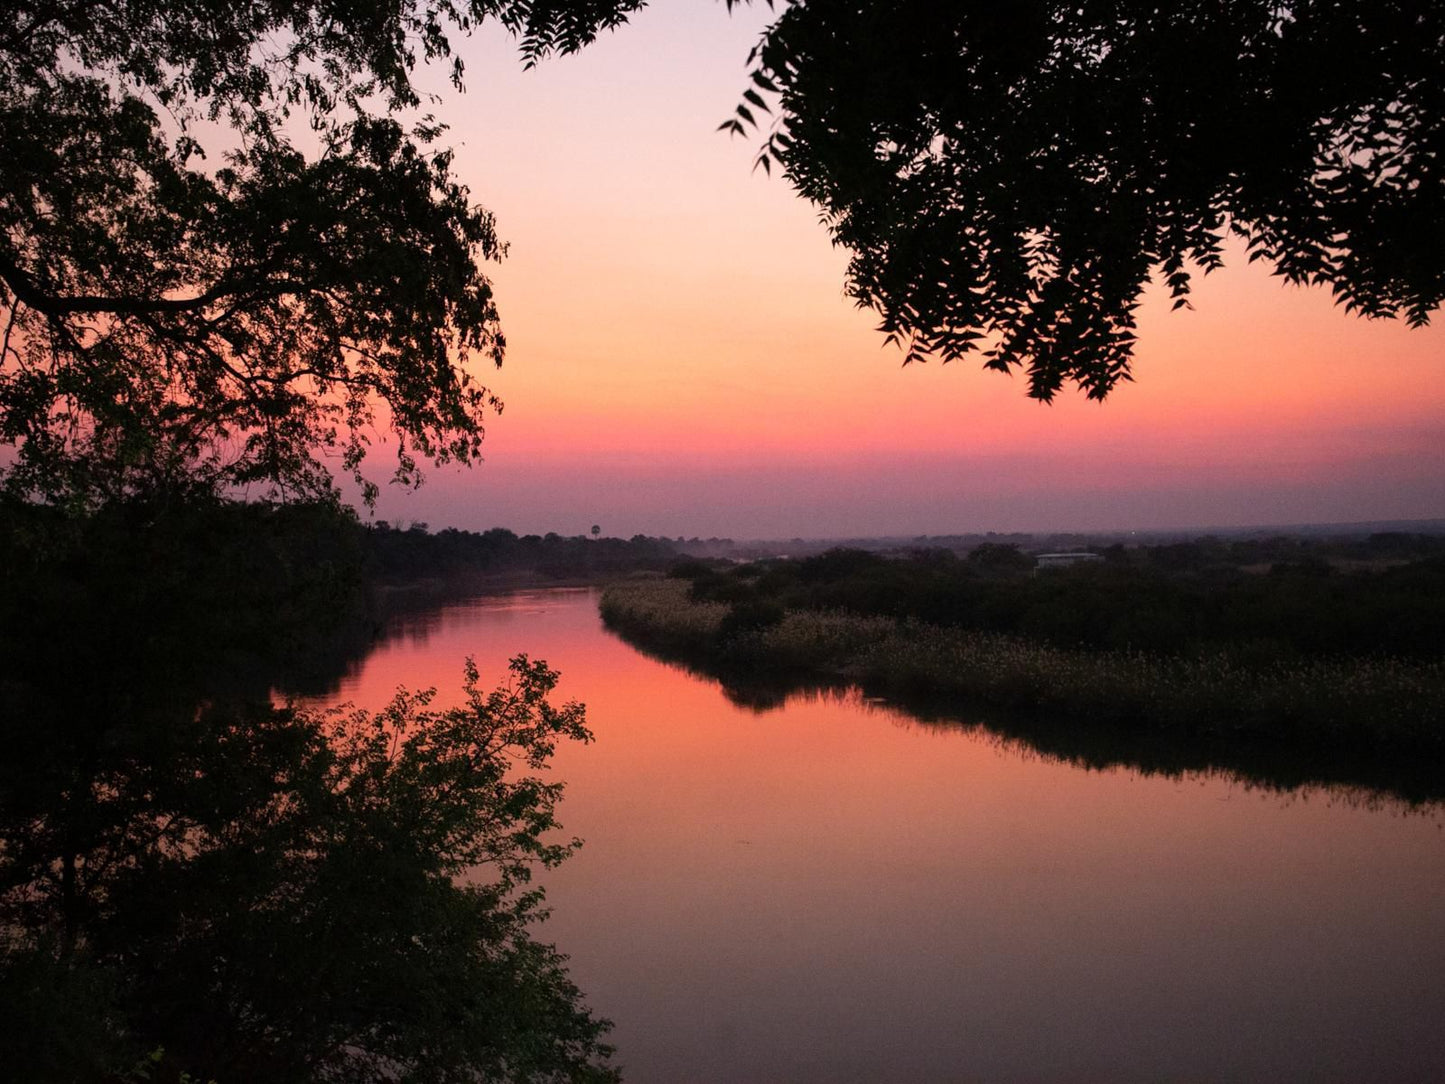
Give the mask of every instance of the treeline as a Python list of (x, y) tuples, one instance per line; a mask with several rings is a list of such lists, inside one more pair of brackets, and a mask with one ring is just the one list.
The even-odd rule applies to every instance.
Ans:
[(730, 628), (756, 627), (780, 619), (785, 611), (833, 611), (1015, 636), (1068, 649), (1140, 651), (1161, 656), (1223, 652), (1246, 664), (1289, 663), (1303, 658), (1384, 656), (1428, 660), (1445, 655), (1445, 537), (1378, 534), (1362, 541), (1313, 543), (1294, 539), (1193, 543), (1103, 550), (1098, 561), (1062, 568), (1038, 569), (1033, 558), (1011, 546), (987, 543), (962, 556), (947, 550), (918, 551), (896, 559), (858, 550), (835, 550), (799, 561), (758, 562), (729, 569), (694, 561), (678, 564), (673, 574), (690, 580), (693, 601), (727, 603)]
[(212, 687), (217, 681), (264, 695), (273, 685), (303, 696), (325, 692), (369, 646), (388, 615), (464, 592), (515, 582), (591, 581), (635, 570), (664, 568), (678, 559), (673, 544), (664, 539), (521, 536), (500, 528), (481, 533), (369, 525), (344, 506), (325, 502), (267, 503), (192, 497), (183, 501), (135, 500), (107, 505), (88, 515), (75, 515), (48, 505), (0, 500), (0, 683), (0, 693), (26, 694), (129, 659), (130, 668), (151, 672), (171, 658), (187, 658), (186, 682)]
[[(344, 650), (335, 637), (364, 625), (364, 534), (354, 520), (328, 504), (257, 504), (194, 499), (180, 504), (138, 501), (110, 505), (81, 517), (47, 506), (16, 502), (0, 503), (0, 679), (9, 709), (31, 695), (45, 698), (53, 688), (69, 688), (80, 675), (170, 672), (173, 681), (191, 687), (226, 686), (264, 695), (277, 677), (277, 666), (297, 672), (340, 673), (345, 664), (328, 656)], [(98, 711), (112, 694), (134, 696), (133, 688), (98, 687)]]
[(432, 579), (474, 579), (526, 573), (545, 580), (588, 579), (639, 570), (666, 568), (677, 559), (678, 550), (671, 540), (640, 535), (627, 539), (560, 535), (556, 533), (521, 535), (499, 527), (481, 533), (448, 528), (433, 533), (420, 523), (403, 530), (382, 521), (370, 526), (358, 526), (369, 575), (380, 582), (403, 584)]
[(1262, 570), (1277, 564), (1326, 564), (1340, 568), (1383, 565), (1445, 556), (1445, 534), (1398, 531), (1379, 532), (1330, 536), (1277, 535), (1265, 537), (1231, 538), (1205, 537), (1185, 541), (1129, 546), (1116, 542), (1104, 547), (1090, 547), (1112, 561), (1138, 564), (1170, 571), (1200, 571), (1224, 568)]
[(762, 561), (734, 566), (691, 560), (679, 562), (668, 577), (617, 582), (603, 592), (599, 607), (608, 626), (639, 647), (717, 678), (736, 701), (763, 709), (802, 687), (852, 685), (930, 718), (962, 719), (1089, 764), (1126, 763), (1164, 772), (1219, 765), (1270, 785), (1293, 786), (1305, 781), (1364, 787), (1413, 802), (1441, 800), (1440, 765), (1445, 759), (1445, 554), (1437, 536), (1377, 537), (1348, 543), (1287, 541), (1111, 547), (1072, 567), (1044, 567), (1015, 547), (993, 541), (968, 551), (928, 550), (893, 556), (839, 548), (806, 559)]
[(431, 533), (423, 523), (402, 529), (383, 521), (363, 523), (350, 508), (327, 502), (266, 503), (193, 498), (178, 502), (136, 500), (108, 505), (89, 515), (77, 516), (51, 506), (15, 501), (0, 503), (0, 554), (13, 572), (86, 568), (88, 575), (114, 574), (116, 561), (143, 560), (161, 579), (173, 573), (182, 579), (222, 576), (267, 589), (304, 571), (308, 587), (360, 580), (385, 584), (404, 584), (423, 580), (526, 573), (542, 579), (584, 578), (670, 566), (680, 554), (676, 542), (637, 534), (630, 539), (546, 534), (519, 535), (502, 527), (476, 532), (448, 528)]

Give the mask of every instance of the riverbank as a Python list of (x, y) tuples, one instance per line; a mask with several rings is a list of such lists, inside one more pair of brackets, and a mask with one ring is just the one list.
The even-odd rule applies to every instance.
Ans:
[(914, 621), (841, 613), (740, 607), (689, 598), (690, 583), (682, 579), (638, 579), (606, 588), (599, 605), (607, 626), (642, 647), (733, 682), (846, 682), (888, 698), (990, 705), (1009, 710), (1054, 713), (1080, 722), (1225, 741), (1284, 743), (1318, 752), (1322, 747), (1363, 756), (1418, 757), (1445, 763), (1445, 668), (1436, 663), (1376, 659), (1316, 660), (1252, 667), (1219, 653), (1169, 657), (1137, 651), (1075, 651), (1008, 635), (937, 626)]

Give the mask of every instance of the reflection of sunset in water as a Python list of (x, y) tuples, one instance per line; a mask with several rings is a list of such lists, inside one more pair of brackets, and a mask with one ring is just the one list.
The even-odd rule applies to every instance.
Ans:
[(1438, 1079), (1444, 1071), (1445, 853), (1439, 817), (1249, 791), (1224, 779), (1151, 779), (1126, 771), (1088, 772), (1005, 749), (989, 737), (910, 723), (890, 710), (843, 697), (803, 698), (761, 715), (730, 705), (716, 686), (644, 657), (601, 630), (592, 591), (533, 592), (451, 608), (380, 647), (339, 695), (374, 707), (397, 686), (439, 685), (439, 704), (456, 697), (463, 657), (475, 655), (487, 687), (519, 649), (562, 670), (561, 695), (585, 700), (596, 743), (560, 750), (554, 774), (569, 785), (560, 818), (587, 846), (545, 880), (555, 916), (540, 932), (572, 956), (572, 974), (596, 1009), (615, 1020), (619, 1058), (629, 1081), (882, 1080)]

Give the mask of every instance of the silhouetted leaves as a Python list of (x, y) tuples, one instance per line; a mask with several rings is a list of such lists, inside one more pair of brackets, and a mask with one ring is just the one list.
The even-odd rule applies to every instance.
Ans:
[(504, 346), (490, 284), (479, 265), (503, 254), (491, 219), (452, 173), (452, 158), (411, 79), (417, 63), (451, 60), (451, 80), (460, 89), (463, 71), (447, 37), (494, 17), (518, 35), (525, 60), (578, 48), (641, 4), (639, 0), (366, 0), (362, 4), (202, 2), (172, 5), (23, 0), (8, 6), (0, 38), (0, 380), (0, 441), (17, 449), (3, 474), (11, 492), (88, 507), (140, 491), (185, 492), (260, 483), (271, 493), (322, 496), (333, 486), (323, 450), (375, 494), (359, 470), (376, 424), (390, 426), (397, 436), (396, 479), (415, 483), (420, 460), (470, 462), (478, 456), (485, 416), (501, 405), (468, 367), (470, 357), (501, 363)]
[[(0, 1029), (3, 1063), (32, 1079), (114, 1080), (162, 1048), (156, 1079), (276, 1080), (610, 1080), (603, 1022), (590, 1016), (556, 952), (530, 936), (542, 899), (528, 884), (533, 867), (556, 864), (575, 846), (555, 822), (561, 786), (542, 774), (559, 741), (589, 739), (580, 705), (551, 703), (557, 675), (540, 662), (517, 657), (504, 684), (490, 693), (468, 663), (460, 708), (436, 709), (429, 693), (401, 693), (380, 712), (300, 710), (271, 703), (277, 673), (327, 653), (326, 642), (356, 605), (365, 531), (333, 506), (214, 504), (184, 507), (112, 504), (94, 518), (69, 518), (53, 508), (4, 508), (0, 520), (0, 809), (0, 1017), (23, 1026)], [(329, 657), (334, 681), (347, 660)]]
[[(778, 115), (763, 143), (758, 164), (779, 163), (802, 194), (819, 205), (836, 242), (852, 250), (847, 289), (860, 305), (877, 310), (886, 340), (903, 346), (906, 362), (980, 354), (986, 368), (1027, 371), (1030, 395), (1047, 401), (1069, 380), (1097, 399), (1130, 375), (1137, 304), (1151, 277), (1167, 286), (1176, 308), (1186, 304), (1192, 273), (1216, 269), (1229, 236), (1292, 282), (1327, 285), (1349, 310), (1424, 324), (1445, 293), (1445, 7), (1401, 0), (1282, 4), (1269, 0), (1213, 0), (1181, 6), (1124, 0), (1026, 0), (1006, 4), (800, 0), (786, 5), (753, 53), (752, 84), (776, 95)], [(755, 123), (742, 109), (724, 128), (740, 135)]]

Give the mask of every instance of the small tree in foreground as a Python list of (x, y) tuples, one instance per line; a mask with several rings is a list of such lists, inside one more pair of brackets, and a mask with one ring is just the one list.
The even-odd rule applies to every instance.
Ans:
[[(22, 1008), (39, 991), (64, 1008), (67, 989), (90, 1000), (85, 1013), (56, 1011), (54, 1019), (89, 1018), (97, 1031), (85, 1049), (126, 1050), (132, 1059), (162, 1047), (169, 1061), (203, 1079), (310, 1081), (612, 1080), (604, 1022), (589, 1015), (556, 950), (531, 938), (529, 927), (543, 915), (540, 890), (527, 887), (534, 868), (563, 861), (579, 841), (556, 838), (555, 808), (563, 787), (538, 776), (561, 740), (590, 740), (581, 704), (551, 705), (557, 672), (519, 655), (506, 685), (484, 694), (469, 662), (464, 706), (435, 711), (427, 694), (400, 693), (383, 712), (211, 708), (187, 735), (171, 735), (166, 763), (153, 763), (138, 749), (112, 758), (104, 778), (65, 793), (56, 807), (7, 826), (0, 866), (0, 917), (9, 936), (0, 999)], [(6, 1064), (50, 1065), (68, 1041), (43, 1030), (9, 1038)]]

